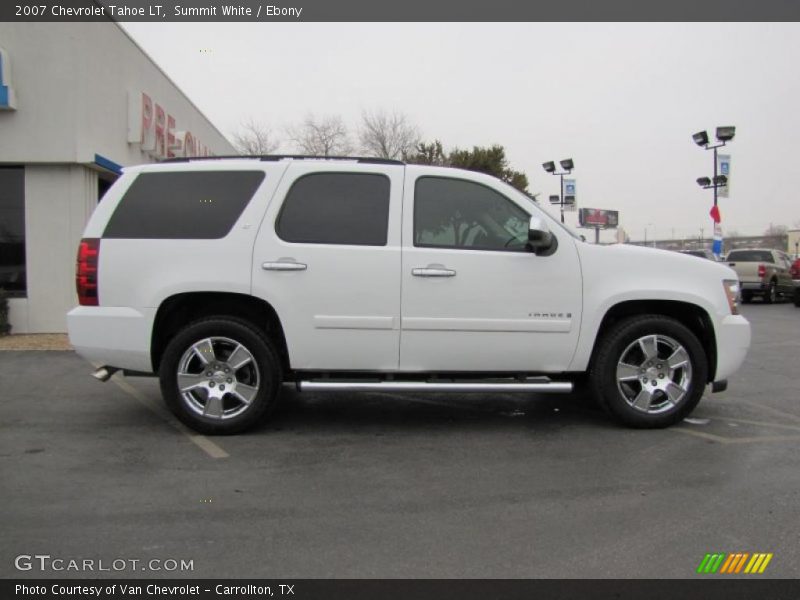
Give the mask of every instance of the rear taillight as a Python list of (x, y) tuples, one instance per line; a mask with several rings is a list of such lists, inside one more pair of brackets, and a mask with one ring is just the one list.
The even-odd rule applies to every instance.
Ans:
[(76, 271), (76, 286), (79, 304), (83, 306), (98, 306), (98, 272), (100, 239), (96, 238), (85, 238), (81, 240), (78, 251)]
[(766, 266), (763, 264), (759, 264), (758, 267), (758, 276), (759, 278), (763, 278), (766, 274)]

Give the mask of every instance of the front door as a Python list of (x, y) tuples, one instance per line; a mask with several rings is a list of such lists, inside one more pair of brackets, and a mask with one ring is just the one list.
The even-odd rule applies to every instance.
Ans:
[(574, 238), (553, 223), (558, 246), (550, 256), (538, 256), (525, 249), (530, 215), (542, 211), (523, 195), (488, 177), (480, 183), (442, 172), (442, 176), (429, 176), (410, 166), (406, 168), (403, 227), (401, 347), (400, 366), (403, 371), (519, 372), (566, 370), (576, 347), (582, 304), (582, 288), (579, 262)]

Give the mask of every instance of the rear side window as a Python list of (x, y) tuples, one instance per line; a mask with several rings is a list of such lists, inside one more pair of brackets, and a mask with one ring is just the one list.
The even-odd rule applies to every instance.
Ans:
[(387, 242), (390, 193), (390, 181), (386, 176), (378, 174), (348, 173), (317, 173), (301, 177), (292, 186), (287, 195), (276, 222), (276, 233), (284, 241), (295, 243), (307, 243), (384, 246)]
[(123, 197), (105, 229), (103, 238), (152, 239), (218, 239), (227, 235), (263, 180), (265, 175), (262, 171), (195, 171), (191, 172), (164, 172), (142, 173), (135, 179)]
[(772, 253), (767, 251), (751, 250), (743, 250), (739, 251), (733, 251), (728, 254), (727, 259), (729, 261), (752, 262), (772, 262)]

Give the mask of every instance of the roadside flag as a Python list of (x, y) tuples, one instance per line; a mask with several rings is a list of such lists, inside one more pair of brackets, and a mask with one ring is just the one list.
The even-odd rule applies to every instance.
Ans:
[(720, 213), (719, 208), (716, 204), (715, 206), (713, 206), (709, 214), (712, 218), (715, 224), (716, 223), (720, 223), (721, 221), (721, 215)]

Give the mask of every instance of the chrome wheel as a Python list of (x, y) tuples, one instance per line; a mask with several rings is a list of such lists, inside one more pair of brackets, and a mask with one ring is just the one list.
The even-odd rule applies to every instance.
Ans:
[(227, 337), (210, 337), (198, 341), (190, 346), (183, 354), (178, 362), (177, 375), (177, 385), (181, 399), (185, 406), (198, 415), (208, 418), (222, 420), (234, 418), (247, 410), (258, 393), (261, 382), (257, 363), (252, 352), (239, 342)]
[(639, 338), (627, 346), (620, 356), (616, 370), (617, 388), (624, 399), (633, 408), (646, 414), (658, 414), (669, 410), (681, 402), (687, 395), (692, 379), (692, 366), (689, 354), (683, 346), (674, 339), (665, 335), (648, 335)]

